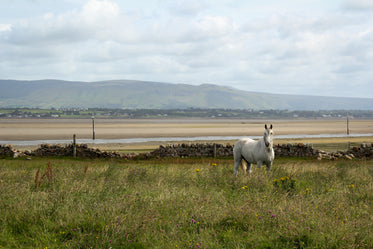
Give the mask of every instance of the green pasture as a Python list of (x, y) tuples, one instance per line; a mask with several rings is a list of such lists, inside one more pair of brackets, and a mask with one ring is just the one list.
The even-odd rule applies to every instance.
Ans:
[(251, 176), (242, 175), (242, 170), (237, 178), (233, 176), (233, 159), (169, 159), (134, 161), (110, 160), (85, 160), (66, 158), (55, 158), (9, 159), (0, 159), (0, 248), (189, 248), (373, 248), (373, 161), (362, 160), (342, 161), (319, 161), (312, 159), (275, 159), (273, 170), (267, 173), (264, 169), (255, 169)]

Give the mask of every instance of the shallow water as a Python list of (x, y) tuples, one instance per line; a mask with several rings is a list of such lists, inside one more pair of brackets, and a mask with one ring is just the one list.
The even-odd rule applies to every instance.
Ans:
[[(158, 142), (191, 142), (216, 141), (233, 140), (237, 140), (242, 138), (246, 138), (248, 136), (199, 136), (195, 137), (168, 137), (146, 138), (137, 138), (115, 139), (77, 139), (76, 142), (83, 144), (128, 144), (135, 143)], [(344, 134), (327, 134), (309, 135), (305, 134), (289, 135), (276, 135), (276, 139), (287, 139), (310, 138), (330, 138), (353, 137), (364, 137), (373, 136), (373, 133), (366, 133), (364, 134), (352, 134), (348, 135)], [(68, 144), (72, 142), (72, 140), (40, 140), (18, 141), (1, 141), (0, 139), (0, 144), (12, 144), (18, 146), (30, 146), (44, 144)], [(250, 136), (250, 138), (255, 139), (259, 139), (261, 136)]]

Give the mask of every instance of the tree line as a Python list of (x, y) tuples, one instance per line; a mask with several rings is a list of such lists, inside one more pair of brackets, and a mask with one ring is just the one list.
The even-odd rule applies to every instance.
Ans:
[(159, 119), (170, 118), (210, 118), (214, 119), (233, 118), (237, 119), (241, 118), (256, 119), (279, 119), (283, 118), (290, 119), (296, 119), (305, 118), (309, 119), (330, 118), (345, 118), (348, 116), (352, 118), (369, 119), (373, 119), (373, 111), (367, 110), (321, 110), (313, 111), (291, 110), (265, 110), (243, 109), (202, 109), (198, 108), (178, 109), (119, 109), (97, 108), (62, 108), (58, 109), (20, 108), (0, 108), (0, 118), (90, 118), (94, 117), (99, 118), (126, 118), (130, 119), (143, 118), (155, 118)]

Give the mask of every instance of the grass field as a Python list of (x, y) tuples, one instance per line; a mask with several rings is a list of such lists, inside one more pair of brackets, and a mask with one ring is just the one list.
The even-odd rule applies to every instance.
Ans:
[(345, 161), (318, 161), (311, 159), (275, 159), (272, 172), (256, 169), (251, 176), (244, 176), (241, 171), (237, 178), (232, 175), (233, 159), (168, 159), (143, 161), (81, 160), (54, 158), (33, 158), (32, 160), (20, 159), (0, 159), (0, 248), (373, 248), (373, 162), (361, 160)]

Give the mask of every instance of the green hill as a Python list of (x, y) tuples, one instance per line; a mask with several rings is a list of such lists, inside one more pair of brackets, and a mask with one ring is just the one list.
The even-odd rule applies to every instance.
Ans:
[(300, 110), (330, 110), (334, 109), (359, 110), (373, 110), (373, 99), (367, 98), (352, 98), (308, 96), (273, 94), (243, 91), (229, 87), (206, 84), (197, 86), (184, 84), (176, 84), (127, 80), (123, 80), (92, 82), (64, 81), (56, 80), (21, 81), (13, 80), (0, 80), (0, 107), (59, 108), (63, 107), (68, 108), (76, 107), (83, 108), (115, 108), (138, 109), (144, 108), (148, 109), (203, 108), (255, 109), (277, 109)]

